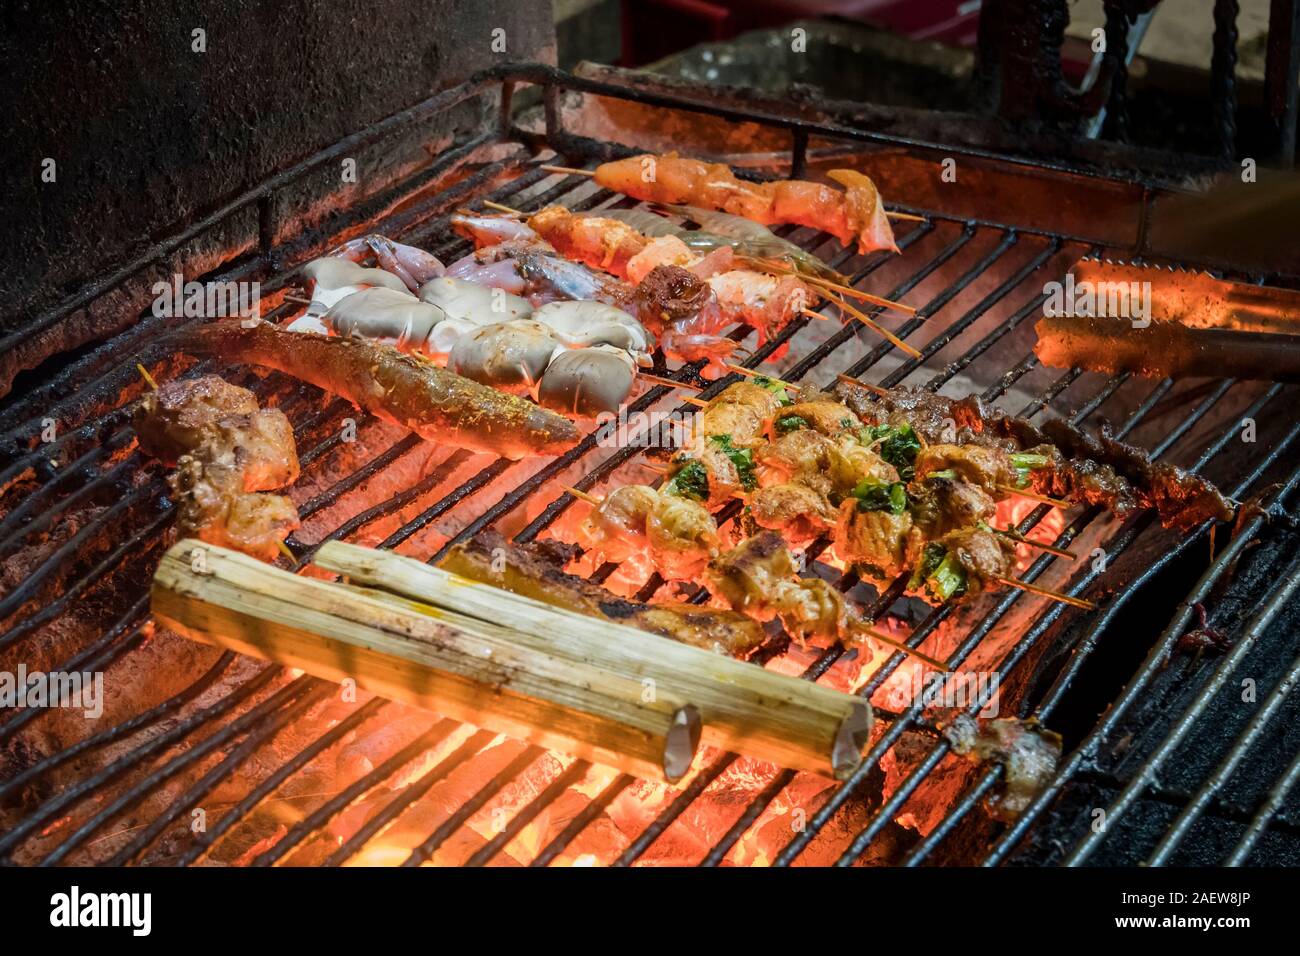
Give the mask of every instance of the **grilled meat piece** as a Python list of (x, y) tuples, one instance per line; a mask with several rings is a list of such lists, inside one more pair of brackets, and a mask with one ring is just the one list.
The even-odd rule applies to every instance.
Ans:
[(798, 401), (782, 410), (777, 417), (777, 431), (781, 430), (780, 421), (800, 419), (810, 428), (826, 436), (836, 437), (847, 431), (853, 432), (862, 427), (862, 423), (852, 411), (832, 395), (801, 389)]
[(764, 531), (743, 541), (733, 549), (718, 555), (708, 564), (707, 575), (713, 592), (726, 600), (732, 608), (764, 621), (779, 617), (786, 631), (800, 642), (815, 637), (853, 639), (847, 635), (849, 614), (842, 595), (829, 583), (819, 578), (800, 578), (790, 553), (779, 535), (771, 531)]
[(987, 590), (1004, 587), (997, 579), (1010, 577), (1014, 566), (1015, 552), (1014, 542), (989, 531), (977, 528), (962, 528), (946, 535), (938, 540), (965, 573), (966, 588), (965, 593), (971, 595)]
[(1037, 795), (1053, 778), (1062, 753), (1062, 739), (1060, 735), (1043, 727), (1036, 719), (998, 718), (981, 724), (964, 713), (943, 730), (955, 753), (976, 760), (996, 760), (1004, 766), (1004, 787), (1002, 793), (990, 801), (990, 807), (996, 818), (1009, 822), (1026, 809)]
[(301, 524), (293, 501), (284, 496), (262, 493), (249, 493), (238, 490), (242, 483), (237, 472), (212, 464), (201, 450), (193, 455), (183, 455), (176, 470), (168, 479), (178, 499), (177, 527), (180, 537), (194, 537), (211, 544), (234, 549), (268, 562), (278, 556), (281, 542)]
[(196, 378), (164, 382), (157, 390), (146, 394), (134, 412), (133, 420), (141, 450), (169, 466), (174, 466), (181, 455), (191, 451), (208, 438), (216, 429), (218, 420), (226, 416), (255, 413), (259, 407), (256, 397), (251, 391), (231, 384), (216, 375), (205, 375)]
[(256, 493), (290, 484), (298, 478), (299, 467), (291, 424), (279, 409), (259, 409), (254, 395), (217, 377), (203, 376), (193, 379), (168, 382), (143, 399), (133, 414), (142, 450), (177, 468), (168, 479), (178, 502), (177, 524), (181, 534), (239, 550), (267, 561), (274, 559), (284, 538), (300, 524), (295, 507), (287, 497)]
[(798, 429), (781, 436), (757, 453), (763, 463), (794, 480), (807, 485), (832, 498), (832, 503), (838, 503), (839, 497), (849, 493), (862, 480), (888, 484), (899, 480), (898, 471), (853, 437), (845, 436), (837, 440), (810, 429)]
[(801, 482), (786, 482), (759, 488), (750, 499), (749, 516), (758, 527), (783, 532), (792, 543), (801, 544), (811, 540), (836, 524), (837, 511), (824, 494)]
[(870, 510), (862, 508), (857, 498), (849, 498), (841, 503), (835, 528), (833, 544), (836, 553), (843, 562), (857, 566), (877, 579), (892, 580), (909, 569), (915, 562), (921, 538), (914, 527), (912, 514), (907, 511), (897, 514), (884, 510)]
[(573, 422), (518, 397), (504, 394), (386, 346), (358, 340), (288, 332), (264, 322), (246, 327), (240, 320), (224, 320), (203, 325), (192, 331), (186, 344), (231, 362), (251, 363), (282, 371), (345, 398), (382, 419), (411, 429), (426, 440), (510, 458), (556, 454), (576, 444), (579, 434)]
[(909, 504), (915, 525), (927, 540), (935, 540), (953, 531), (989, 523), (996, 510), (996, 501), (979, 486), (965, 481), (942, 478), (933, 478), (927, 481), (914, 483), (908, 487)]
[[(864, 422), (897, 424), (906, 421), (929, 443), (974, 444), (995, 447), (1010, 453), (1021, 452), (1049, 454), (1051, 466), (1032, 472), (1035, 490), (1084, 504), (1105, 506), (1122, 518), (1138, 508), (1153, 507), (1166, 527), (1189, 531), (1208, 519), (1231, 520), (1236, 508), (1211, 482), (1166, 463), (1153, 463), (1146, 452), (1112, 438), (1104, 427), (1101, 437), (1093, 437), (1063, 419), (1054, 419), (1039, 427), (1026, 420), (1010, 416), (976, 396), (956, 400), (921, 389), (896, 388), (882, 397), (861, 386), (840, 382), (835, 391)], [(1055, 446), (1054, 455), (1042, 446)]]
[(737, 448), (762, 444), (766, 423), (781, 406), (779, 397), (772, 391), (750, 381), (742, 381), (730, 385), (711, 400), (708, 407), (701, 412), (701, 432), (706, 436), (728, 434)]
[(522, 546), (511, 544), (498, 533), (490, 530), (452, 548), (440, 564), (443, 569), (554, 606), (633, 627), (720, 653), (744, 658), (765, 640), (760, 623), (738, 612), (680, 603), (647, 604), (622, 599), (601, 587), (561, 570), (570, 557), (553, 542)]
[(921, 481), (932, 472), (951, 471), (962, 481), (990, 490), (1015, 485), (1020, 477), (1006, 449), (995, 446), (971, 444), (964, 445), (944, 444), (932, 444), (918, 452), (914, 465), (916, 478)]
[(689, 580), (696, 577), (718, 547), (718, 530), (711, 513), (697, 501), (661, 491), (642, 485), (628, 485), (614, 489), (592, 511), (578, 530), (584, 546), (602, 555), (606, 560), (623, 561), (637, 554), (646, 555), (664, 578), (671, 580)]
[(715, 510), (747, 489), (732, 454), (717, 443), (705, 440), (700, 448), (694, 449), (684, 449), (674, 453), (669, 463), (669, 478), (671, 479), (696, 462), (703, 467), (707, 476), (708, 489), (707, 504)]

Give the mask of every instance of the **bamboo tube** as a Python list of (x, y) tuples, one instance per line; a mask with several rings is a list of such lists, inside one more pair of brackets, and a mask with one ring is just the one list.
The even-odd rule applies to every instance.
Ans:
[(851, 758), (842, 752), (832, 758), (835, 739), (847, 726), (862, 726), (861, 699), (645, 632), (582, 616), (491, 586), (475, 582), (397, 554), (331, 540), (316, 553), (315, 563), (365, 585), (375, 586), (455, 612), (517, 630), (552, 654), (594, 665), (603, 672), (618, 674), (631, 672), (640, 683), (652, 678), (660, 690), (670, 685), (699, 710), (704, 724), (704, 743), (795, 767), (839, 775), (860, 762), (860, 746)]
[[(321, 549), (316, 562), (359, 583), (377, 583), (404, 596), (343, 586), (285, 572), (235, 552), (186, 539), (168, 551), (154, 577), (153, 607), (159, 621), (193, 638), (294, 667), (329, 680), (354, 679), (360, 688), (650, 779), (678, 778), (688, 767), (698, 741), (787, 766), (844, 778), (858, 766), (869, 734), (871, 711), (861, 699), (640, 631), (562, 611), (395, 555), (333, 542)], [(191, 558), (197, 548), (205, 563), (196, 571)]]

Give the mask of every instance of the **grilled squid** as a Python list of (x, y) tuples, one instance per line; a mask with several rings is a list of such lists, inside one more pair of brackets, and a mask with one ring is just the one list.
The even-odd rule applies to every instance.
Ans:
[(575, 415), (593, 417), (603, 412), (613, 412), (625, 401), (635, 382), (636, 368), (632, 358), (626, 350), (603, 344), (581, 349), (562, 349), (555, 354), (541, 376), (537, 392), (538, 401), (545, 407)]
[(447, 318), (443, 309), (427, 304), (407, 292), (384, 287), (373, 287), (356, 292), (336, 302), (321, 318), (321, 322), (329, 332), (346, 337), (360, 337), (414, 351), (423, 351), (435, 327)]
[(448, 366), (452, 371), (478, 382), (515, 394), (532, 394), (561, 345), (545, 326), (538, 322), (525, 319), (491, 324), (474, 329), (461, 337), (450, 350)]
[(609, 345), (639, 356), (647, 355), (653, 347), (653, 341), (644, 327), (628, 313), (603, 303), (591, 301), (568, 301), (551, 303), (536, 310), (533, 316), (535, 320), (544, 324), (567, 346), (581, 348), (597, 345)]

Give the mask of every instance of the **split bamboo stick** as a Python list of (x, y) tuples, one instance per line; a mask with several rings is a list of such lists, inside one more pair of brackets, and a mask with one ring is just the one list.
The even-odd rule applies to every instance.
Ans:
[(384, 592), (348, 587), (285, 572), (238, 553), (186, 539), (168, 551), (154, 578), (153, 607), (160, 621), (195, 639), (292, 666), (328, 680), (354, 679), (358, 686), (380, 695), (651, 779), (681, 777), (701, 742), (793, 768), (844, 777), (858, 767), (869, 733), (872, 714), (861, 699), (640, 631), (566, 612), (393, 554), (332, 542), (317, 552), (317, 564), (346, 574), (354, 584), (383, 586)]

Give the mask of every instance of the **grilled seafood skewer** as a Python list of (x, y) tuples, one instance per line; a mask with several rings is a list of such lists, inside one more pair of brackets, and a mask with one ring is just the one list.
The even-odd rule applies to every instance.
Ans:
[(754, 183), (739, 180), (726, 165), (707, 163), (670, 153), (660, 156), (645, 154), (602, 164), (593, 171), (556, 167), (541, 167), (549, 171), (590, 175), (600, 186), (641, 200), (672, 205), (693, 205), (734, 214), (766, 225), (797, 224), (828, 232), (846, 246), (855, 242), (860, 255), (877, 250), (898, 251), (879, 193), (869, 178), (851, 169), (831, 170), (827, 176), (846, 187), (843, 192), (825, 184), (794, 180)]

